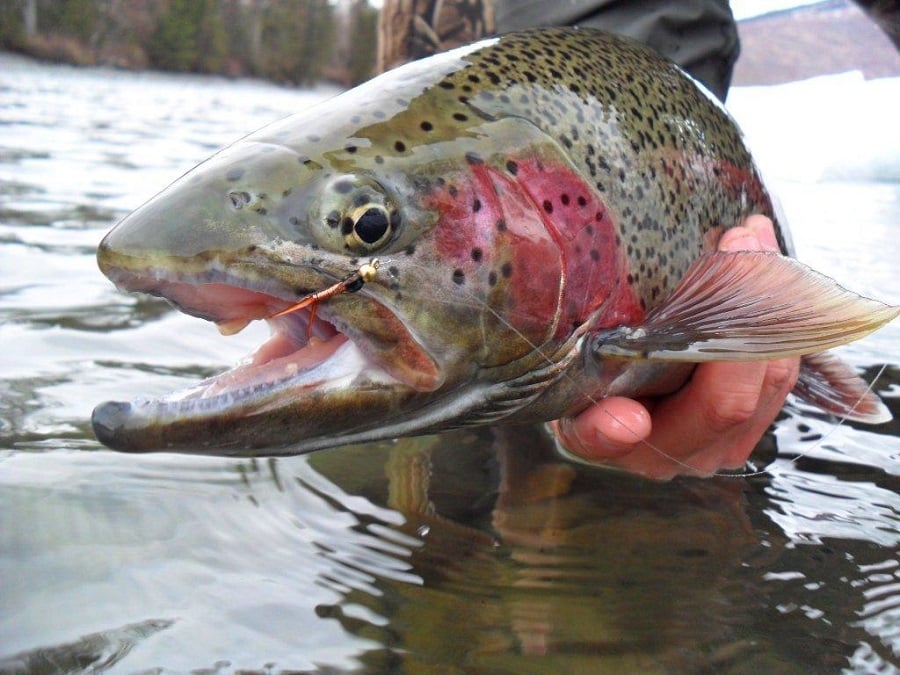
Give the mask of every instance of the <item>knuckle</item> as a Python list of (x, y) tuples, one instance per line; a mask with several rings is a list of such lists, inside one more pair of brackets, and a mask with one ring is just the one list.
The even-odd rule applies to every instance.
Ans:
[(786, 360), (774, 361), (768, 364), (763, 384), (763, 388), (769, 392), (778, 393), (782, 392), (785, 396), (795, 385), (799, 375), (799, 362), (795, 358)]
[(715, 432), (722, 433), (729, 431), (752, 420), (757, 410), (758, 397), (742, 393), (734, 393), (719, 398), (707, 412), (707, 422), (710, 429)]

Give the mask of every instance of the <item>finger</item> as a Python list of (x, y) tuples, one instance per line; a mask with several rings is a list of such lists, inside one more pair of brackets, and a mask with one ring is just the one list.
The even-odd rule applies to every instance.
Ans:
[(731, 441), (731, 450), (721, 459), (720, 468), (734, 469), (744, 465), (762, 436), (771, 425), (782, 409), (785, 399), (798, 380), (800, 361), (797, 357), (768, 362), (765, 376), (760, 393), (757, 411), (752, 421), (746, 428), (738, 430)]
[(632, 452), (638, 443), (647, 437), (651, 431), (651, 417), (646, 407), (634, 400), (621, 397), (611, 397), (600, 401), (576, 417), (562, 419), (556, 426), (557, 436), (559, 440), (568, 451), (588, 461), (600, 462)]
[(746, 424), (753, 418), (765, 377), (766, 363), (702, 363), (696, 369), (691, 379), (676, 393), (661, 400), (654, 411), (653, 431), (647, 441), (655, 447), (646, 447), (621, 460), (621, 467), (631, 470), (638, 470), (646, 476), (658, 479), (668, 479), (677, 474), (707, 475), (715, 469), (706, 461), (717, 454), (731, 456), (730, 440), (736, 428)]
[[(654, 423), (661, 432), (649, 440), (661, 446), (673, 448), (672, 454), (683, 463), (680, 471), (697, 475), (707, 475), (724, 468), (735, 468), (743, 465), (782, 407), (784, 399), (796, 381), (799, 365), (799, 359), (786, 359), (765, 363), (739, 363), (705, 364), (697, 369), (694, 377), (684, 391), (693, 390), (693, 394), (684, 394), (695, 405), (692, 411), (686, 410), (679, 394), (662, 403)], [(677, 452), (678, 447), (689, 449), (692, 442), (694, 450), (684, 453)]]
[(724, 251), (737, 251), (780, 250), (774, 230), (773, 222), (767, 217), (760, 215), (752, 215), (747, 218), (741, 226), (735, 227), (725, 232), (719, 240), (718, 249)]
[(757, 238), (762, 245), (764, 249), (779, 251), (780, 247), (775, 233), (773, 221), (770, 218), (757, 214), (749, 216), (743, 223), (743, 226), (750, 230)]

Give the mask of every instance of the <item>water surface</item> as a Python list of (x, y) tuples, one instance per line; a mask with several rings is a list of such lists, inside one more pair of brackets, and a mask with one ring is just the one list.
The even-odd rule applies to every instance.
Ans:
[[(236, 361), (260, 341), (260, 327), (226, 340), (204, 322), (183, 316), (160, 301), (121, 294), (96, 270), (93, 251), (112, 223), (222, 145), (329, 93), (291, 91), (256, 82), (65, 68), (0, 56), (0, 619), (0, 672), (169, 672), (306, 671), (546, 673), (581, 672), (890, 672), (900, 661), (900, 426), (840, 426), (825, 416), (791, 404), (752, 458), (766, 474), (744, 479), (679, 480), (658, 484), (561, 463), (543, 433), (520, 429), (480, 430), (331, 450), (291, 459), (232, 460), (171, 455), (125, 456), (105, 450), (90, 436), (89, 413), (98, 401), (169, 392)], [(872, 181), (778, 181), (802, 258), (856, 289), (896, 302), (900, 186), (877, 172)], [(886, 363), (879, 387), (896, 416), (900, 415), (900, 328), (894, 325), (842, 353), (870, 377)]]

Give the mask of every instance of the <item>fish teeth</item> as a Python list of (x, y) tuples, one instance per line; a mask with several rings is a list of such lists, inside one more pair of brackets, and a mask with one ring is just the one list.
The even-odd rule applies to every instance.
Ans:
[(250, 319), (239, 318), (218, 322), (217, 327), (220, 333), (224, 336), (228, 336), (236, 334), (243, 330), (250, 322)]

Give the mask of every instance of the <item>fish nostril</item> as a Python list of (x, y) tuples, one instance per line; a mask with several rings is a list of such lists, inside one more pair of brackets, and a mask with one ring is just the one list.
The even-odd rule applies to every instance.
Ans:
[(231, 191), (226, 195), (230, 201), (232, 206), (235, 210), (239, 210), (249, 205), (253, 201), (253, 197), (249, 192), (243, 191)]

